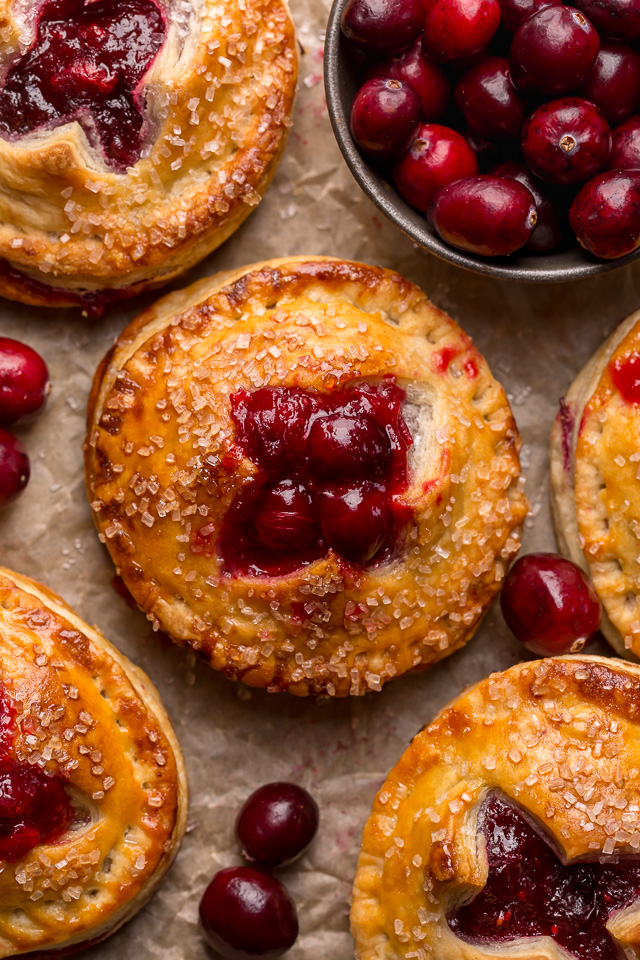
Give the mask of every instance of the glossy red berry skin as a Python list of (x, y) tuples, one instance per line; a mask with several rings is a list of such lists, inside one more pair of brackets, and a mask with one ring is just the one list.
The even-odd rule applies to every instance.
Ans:
[(364, 416), (350, 416), (338, 413), (316, 419), (311, 426), (307, 441), (307, 452), (311, 469), (317, 477), (325, 480), (340, 481), (361, 478), (370, 478), (385, 469), (390, 455), (391, 449), (387, 434), (372, 418)]
[(546, 7), (523, 23), (514, 36), (510, 50), (509, 61), (512, 81), (519, 90), (526, 94), (548, 97), (557, 97), (574, 91), (586, 80), (596, 61), (600, 44), (598, 33), (584, 15), (576, 9), (562, 5)]
[(227, 960), (248, 960), (258, 957), (276, 960), (292, 947), (298, 935), (298, 923), (295, 905), (284, 886), (273, 877), (248, 867), (231, 867), (216, 874), (205, 891), (199, 906), (200, 926), (205, 939), (211, 948)]
[(37, 415), (44, 407), (50, 387), (48, 368), (40, 355), (27, 345), (9, 338), (0, 337), (0, 425), (9, 426)]
[(266, 868), (273, 868), (293, 862), (305, 852), (316, 835), (319, 821), (319, 811), (316, 803), (308, 792), (298, 785), (284, 782), (276, 782), (265, 785), (254, 792), (245, 802), (236, 821), (236, 836), (244, 857), (250, 862)]
[(515, 179), (482, 175), (470, 179), (458, 181), (446, 187), (438, 193), (430, 209), (429, 219), (442, 239), (456, 248), (487, 257), (507, 256), (522, 248), (530, 238), (537, 220), (537, 214), (534, 199), (528, 189)]
[(303, 551), (312, 544), (317, 537), (317, 530), (310, 496), (302, 485), (286, 480), (275, 485), (264, 488), (257, 502), (254, 518), (254, 525), (259, 540), (267, 549), (280, 553), (291, 553)]
[(423, 47), (426, 55), (437, 62), (449, 62), (462, 60), (480, 53), (489, 43), (498, 29), (500, 18), (500, 9), (498, 0), (436, 0), (426, 17), (423, 38)]
[(560, 244), (565, 235), (566, 214), (562, 217), (558, 208), (545, 189), (544, 185), (534, 177), (525, 165), (518, 161), (506, 161), (495, 166), (490, 172), (493, 176), (514, 178), (524, 185), (531, 193), (534, 198), (537, 214), (537, 222), (532, 234), (522, 250), (527, 253), (538, 254), (546, 253), (555, 248)]
[(30, 475), (30, 465), (28, 456), (25, 449), (20, 441), (7, 431), (0, 429), (0, 509), (15, 500), (27, 485)]
[(608, 165), (609, 170), (640, 170), (640, 115), (634, 115), (613, 130), (613, 143)]
[(409, 84), (398, 80), (373, 79), (366, 82), (357, 93), (351, 110), (351, 130), (354, 140), (361, 150), (373, 158), (381, 160), (389, 159), (401, 153), (408, 145), (419, 122), (421, 114), (421, 104), (418, 96)]
[(609, 40), (602, 43), (595, 65), (579, 92), (581, 97), (594, 103), (601, 109), (611, 126), (615, 126), (628, 118), (637, 108), (640, 101), (640, 54), (628, 45), (617, 41)]
[(640, 0), (573, 0), (574, 4), (590, 19), (594, 26), (603, 37), (615, 38), (630, 41), (640, 37)]
[(612, 138), (611, 131), (606, 119), (598, 107), (586, 100), (574, 96), (547, 102), (532, 113), (523, 130), (521, 142), (524, 159), (532, 172), (542, 180), (563, 185), (582, 183), (595, 175), (606, 167), (611, 150)]
[(501, 11), (501, 28), (510, 34), (514, 34), (525, 21), (545, 7), (561, 5), (562, 0), (499, 0)]
[(514, 634), (530, 651), (543, 656), (559, 655), (580, 650), (599, 628), (602, 614), (600, 602), (591, 582), (581, 569), (565, 558), (552, 553), (538, 553), (521, 557), (513, 566), (506, 577), (501, 595), (501, 608), (507, 624)]
[(526, 103), (514, 88), (509, 75), (509, 63), (504, 57), (488, 57), (465, 72), (456, 85), (455, 94), (455, 104), (463, 115), (470, 131), (477, 136), (490, 141), (501, 141), (519, 138), (528, 113)]
[(371, 66), (364, 74), (364, 80), (378, 78), (400, 80), (409, 84), (420, 98), (422, 109), (422, 120), (428, 122), (438, 121), (443, 118), (448, 108), (451, 92), (451, 83), (443, 69), (438, 65), (430, 61), (423, 52), (420, 38), (413, 46), (403, 52)]
[(319, 526), (327, 543), (346, 559), (356, 562), (365, 563), (375, 555), (390, 535), (393, 527), (393, 520), (388, 502), (383, 492), (374, 485), (364, 482), (359, 484), (337, 484), (328, 486), (317, 492), (314, 499)]
[(570, 224), (580, 244), (593, 255), (601, 259), (615, 259), (631, 253), (640, 246), (640, 171), (610, 171), (591, 180), (580, 190), (571, 207), (569, 215)]
[(423, 27), (425, 19), (425, 9), (422, 0), (349, 0), (342, 15), (341, 25), (343, 33), (351, 42), (370, 53), (381, 55), (394, 53), (410, 45), (419, 35)]
[(418, 128), (415, 138), (409, 148), (393, 167), (394, 182), (400, 194), (409, 204), (425, 213), (435, 194), (443, 187), (456, 180), (476, 175), (478, 171), (478, 164), (475, 154), (464, 137), (453, 129), (437, 124), (423, 124)]

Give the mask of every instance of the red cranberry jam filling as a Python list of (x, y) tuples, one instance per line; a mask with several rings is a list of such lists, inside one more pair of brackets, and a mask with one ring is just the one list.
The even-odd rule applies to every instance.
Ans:
[(10, 68), (0, 95), (0, 135), (22, 136), (42, 127), (79, 120), (91, 142), (100, 142), (108, 163), (120, 173), (140, 159), (142, 149), (143, 103), (138, 87), (164, 42), (166, 27), (157, 4), (149, 0), (46, 0), (40, 10), (35, 41), (27, 53)]
[(630, 356), (618, 359), (610, 365), (611, 376), (615, 386), (623, 398), (628, 403), (633, 404), (640, 403), (640, 355), (635, 353)]
[(634, 901), (640, 894), (640, 861), (628, 859), (605, 863), (581, 862), (563, 864), (549, 843), (511, 803), (498, 796), (492, 796), (486, 802), (480, 816), (481, 828), (486, 840), (489, 873), (486, 885), (471, 902), (459, 908), (449, 919), (450, 928), (464, 940), (477, 943), (495, 943), (536, 936), (549, 936), (578, 960), (619, 960), (621, 953), (605, 926), (611, 914)]
[[(397, 503), (397, 495), (407, 487), (407, 451), (413, 441), (401, 411), (405, 395), (392, 376), (377, 383), (364, 382), (328, 395), (296, 388), (262, 388), (251, 393), (241, 390), (231, 397), (232, 417), (236, 427), (236, 441), (242, 452), (258, 466), (260, 472), (233, 501), (223, 524), (219, 546), (225, 572), (244, 576), (283, 575), (319, 559), (332, 549), (348, 562), (375, 565), (389, 558), (408, 515), (406, 509)], [(200, 531), (191, 547), (196, 552), (213, 553), (210, 539)]]
[(22, 858), (32, 849), (42, 843), (49, 843), (60, 837), (69, 827), (73, 819), (73, 808), (60, 779), (48, 775), (36, 766), (18, 763), (11, 755), (15, 732), (15, 706), (5, 691), (0, 688), (0, 860), (14, 862)]

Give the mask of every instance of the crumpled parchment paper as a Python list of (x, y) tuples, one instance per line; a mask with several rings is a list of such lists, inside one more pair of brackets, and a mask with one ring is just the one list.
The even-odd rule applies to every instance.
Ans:
[[(115, 936), (85, 954), (89, 959), (204, 960), (209, 955), (197, 932), (197, 909), (201, 893), (216, 870), (241, 861), (232, 834), (238, 806), (254, 788), (267, 781), (290, 778), (311, 790), (320, 805), (322, 821), (317, 841), (301, 862), (279, 873), (297, 902), (302, 932), (290, 960), (346, 960), (354, 954), (348, 927), (349, 899), (361, 832), (376, 791), (413, 736), (452, 696), (491, 671), (508, 667), (524, 655), (494, 606), (472, 643), (427, 672), (388, 683), (382, 693), (356, 699), (317, 703), (255, 691), (230, 683), (153, 633), (143, 614), (131, 609), (112, 586), (113, 567), (94, 530), (84, 488), (81, 451), (86, 403), (94, 368), (124, 326), (153, 296), (115, 310), (100, 322), (85, 321), (77, 311), (46, 311), (0, 301), (0, 333), (26, 341), (44, 355), (52, 373), (53, 390), (45, 415), (19, 433), (32, 457), (32, 480), (21, 500), (0, 515), (0, 563), (46, 582), (148, 672), (164, 698), (185, 752), (192, 793), (189, 832), (176, 863), (150, 904)], [(333, 255), (391, 266), (421, 286), (439, 306), (448, 311), (473, 338), (508, 391), (524, 442), (523, 459), (532, 511), (524, 537), (524, 550), (555, 548), (549, 516), (547, 442), (558, 401), (579, 369), (619, 320), (640, 305), (640, 264), (574, 284), (531, 286), (473, 276), (421, 252), (378, 213), (355, 184), (334, 141), (326, 111), (322, 81), (323, 34), (331, 0), (291, 0), (303, 52), (295, 122), (285, 157), (265, 200), (233, 238), (182, 282), (271, 257), (304, 253)], [(611, 654), (604, 642), (591, 650)]]

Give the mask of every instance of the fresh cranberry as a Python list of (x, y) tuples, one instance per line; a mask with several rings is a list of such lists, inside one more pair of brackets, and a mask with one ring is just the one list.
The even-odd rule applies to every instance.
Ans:
[(634, 115), (613, 130), (613, 143), (608, 166), (609, 170), (640, 170), (640, 115)]
[(522, 251), (537, 254), (545, 253), (558, 246), (564, 236), (561, 216), (558, 208), (546, 191), (543, 184), (535, 178), (524, 164), (518, 161), (506, 161), (495, 166), (489, 173), (493, 176), (514, 178), (524, 185), (531, 193), (535, 202), (538, 220), (531, 236)]
[(602, 36), (626, 40), (633, 40), (640, 37), (640, 0), (573, 0), (574, 4), (590, 19), (595, 27)]
[(463, 136), (450, 128), (435, 124), (423, 124), (417, 129), (416, 137), (409, 148), (393, 167), (394, 182), (399, 192), (407, 202), (424, 213), (435, 195), (442, 187), (456, 180), (476, 175), (478, 171), (478, 163), (473, 151)]
[(450, 97), (451, 89), (450, 81), (442, 68), (428, 59), (422, 52), (422, 40), (418, 39), (411, 48), (380, 63), (373, 64), (366, 72), (365, 79), (378, 78), (400, 80), (409, 84), (420, 97), (422, 108), (422, 119), (427, 122), (440, 120), (446, 113)]
[(437, 62), (459, 61), (479, 53), (488, 45), (498, 28), (500, 20), (500, 9), (498, 0), (436, 0), (427, 15), (423, 37), (423, 45), (425, 53)]
[(298, 921), (295, 905), (285, 887), (276, 878), (248, 867), (231, 867), (216, 873), (200, 901), (199, 913), (201, 928), (206, 942), (223, 957), (229, 960), (250, 960), (256, 956), (275, 960), (292, 947), (298, 936)]
[(545, 656), (579, 651), (599, 628), (602, 614), (600, 602), (590, 581), (580, 568), (565, 558), (553, 553), (535, 553), (519, 558), (506, 576), (501, 596), (501, 608), (508, 626), (519, 640), (532, 652)]
[(236, 835), (244, 856), (248, 861), (270, 868), (290, 863), (304, 853), (314, 838), (318, 828), (319, 814), (317, 804), (308, 792), (298, 785), (285, 782), (276, 782), (265, 785), (254, 792), (243, 805), (236, 823)]
[(431, 207), (429, 215), (432, 223), (442, 239), (457, 248), (488, 257), (509, 255), (522, 248), (528, 241), (536, 224), (537, 216), (534, 199), (530, 191), (515, 179), (482, 175), (470, 179), (458, 181), (442, 189), (437, 195)]
[(358, 417), (337, 413), (330, 416), (316, 419), (312, 425), (307, 442), (307, 450), (312, 471), (320, 478), (339, 481), (371, 476), (385, 469), (390, 453), (390, 444), (385, 430), (369, 417)]
[(523, 23), (514, 36), (509, 57), (511, 77), (517, 88), (525, 93), (547, 96), (558, 96), (577, 89), (593, 68), (598, 54), (600, 42), (596, 30), (580, 11), (562, 5), (545, 7)]
[(266, 548), (274, 551), (287, 553), (300, 552), (309, 547), (317, 537), (317, 533), (310, 496), (304, 487), (290, 480), (285, 480), (263, 490), (257, 502), (254, 518), (255, 529), (259, 539)]
[(548, 182), (565, 185), (584, 182), (605, 168), (611, 151), (612, 135), (606, 119), (598, 107), (586, 100), (574, 97), (570, 97), (544, 103), (532, 113), (523, 130), (522, 137), (522, 149), (525, 160), (535, 175)]
[(30, 475), (30, 465), (28, 456), (21, 442), (7, 431), (0, 429), (0, 508), (16, 499), (28, 483)]
[(393, 53), (410, 45), (419, 35), (423, 27), (425, 19), (425, 10), (422, 0), (349, 0), (343, 12), (341, 23), (343, 33), (352, 42), (370, 53), (381, 54)]
[(408, 145), (419, 122), (421, 114), (421, 101), (411, 86), (406, 82), (390, 79), (373, 79), (366, 82), (357, 93), (351, 110), (351, 131), (354, 139), (361, 150), (379, 159), (388, 159), (402, 152)]
[(640, 101), (640, 55), (628, 45), (615, 41), (604, 41), (601, 46), (595, 66), (580, 90), (580, 95), (598, 106), (612, 126), (620, 123), (629, 117), (637, 107)]
[(570, 224), (580, 244), (596, 257), (603, 259), (614, 259), (628, 254), (640, 247), (640, 172), (625, 172), (611, 171), (589, 181), (580, 191), (571, 206), (569, 216)]
[(489, 141), (514, 139), (519, 137), (527, 115), (526, 105), (513, 86), (510, 79), (508, 61), (500, 57), (488, 57), (466, 72), (458, 82), (455, 92), (455, 104), (462, 113), (470, 131)]
[(317, 516), (324, 538), (337, 552), (349, 560), (365, 562), (372, 558), (390, 534), (393, 522), (389, 505), (384, 493), (374, 485), (364, 482), (360, 484), (336, 484), (320, 490), (315, 497)]
[(33, 349), (22, 343), (8, 338), (0, 337), (0, 424), (7, 426), (39, 413), (44, 406), (50, 387), (48, 370), (42, 358)]
[(501, 11), (501, 27), (509, 33), (514, 34), (525, 21), (545, 7), (560, 5), (563, 0), (499, 0)]

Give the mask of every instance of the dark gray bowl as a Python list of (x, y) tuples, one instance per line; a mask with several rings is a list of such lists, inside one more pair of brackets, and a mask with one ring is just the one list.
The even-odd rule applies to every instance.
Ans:
[(387, 217), (417, 244), (442, 259), (476, 273), (521, 281), (546, 282), (576, 280), (609, 271), (630, 263), (640, 258), (640, 249), (625, 257), (610, 261), (599, 261), (592, 258), (578, 244), (564, 251), (538, 256), (516, 254), (509, 258), (489, 259), (456, 250), (443, 242), (434, 232), (424, 216), (407, 204), (383, 175), (367, 163), (358, 150), (351, 136), (349, 125), (351, 106), (358, 88), (358, 73), (362, 62), (341, 34), (340, 19), (347, 0), (334, 0), (326, 32), (324, 71), (326, 96), (329, 114), (336, 138), (345, 159), (355, 179), (366, 194)]

